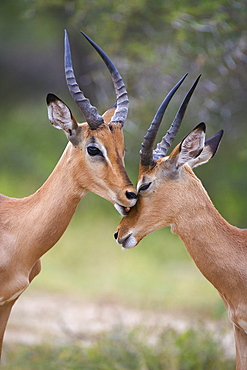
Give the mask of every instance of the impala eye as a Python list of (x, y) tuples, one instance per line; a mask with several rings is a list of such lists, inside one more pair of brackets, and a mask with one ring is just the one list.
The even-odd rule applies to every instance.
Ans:
[(148, 189), (150, 187), (151, 183), (150, 181), (150, 183), (142, 185), (141, 187), (140, 185), (139, 192), (141, 191), (144, 191)]
[(98, 155), (103, 157), (103, 154), (102, 153), (97, 147), (93, 146), (88, 146), (87, 149), (88, 154), (91, 156), (96, 156)]

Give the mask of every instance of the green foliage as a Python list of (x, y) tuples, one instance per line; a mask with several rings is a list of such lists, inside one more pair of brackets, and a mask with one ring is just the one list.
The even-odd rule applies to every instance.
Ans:
[(69, 227), (58, 243), (42, 259), (42, 270), (25, 293), (44, 291), (63, 294), (69, 292), (89, 301), (112, 301), (140, 309), (163, 310), (170, 310), (186, 315), (195, 315), (200, 317), (221, 318), (226, 317), (226, 313), (218, 293), (196, 268), (179, 238), (171, 234), (169, 229), (163, 229), (148, 236), (135, 248), (131, 250), (122, 250), (120, 246), (115, 243), (113, 232), (120, 219), (112, 205), (92, 195), (85, 198)]
[[(76, 74), (85, 93), (102, 113), (115, 99), (109, 75), (97, 54), (78, 33), (79, 29), (85, 31), (110, 55), (122, 74), (130, 95), (130, 112), (125, 127), (127, 153), (126, 158), (127, 167), (135, 181), (138, 168), (140, 143), (159, 105), (167, 92), (185, 72), (189, 72), (189, 77), (174, 98), (166, 114), (166, 123), (171, 122), (185, 92), (200, 72), (203, 76), (190, 104), (178, 140), (179, 140), (200, 121), (206, 121), (209, 136), (224, 127), (225, 133), (217, 159), (198, 171), (202, 180), (220, 211), (231, 222), (239, 226), (245, 226), (246, 214), (246, 196), (247, 178), (245, 169), (247, 157), (245, 151), (247, 135), (245, 127), (247, 85), (246, 62), (247, 44), (245, 28), (247, 13), (245, 2), (229, 0), (219, 1), (207, 0), (199, 4), (190, 0), (149, 1), (145, 0), (119, 2), (115, 1), (61, 0), (30, 0), (24, 1), (2, 0), (0, 6), (0, 39), (2, 47), (0, 76), (1, 80), (1, 110), (0, 164), (2, 181), (0, 191), (5, 192), (5, 184), (11, 188), (11, 183), (16, 182), (16, 196), (18, 196), (18, 187), (24, 188), (26, 179), (26, 193), (30, 187), (28, 183), (33, 174), (35, 186), (40, 184), (40, 180), (48, 176), (50, 168), (45, 153), (49, 153), (48, 158), (49, 163), (62, 151), (62, 134), (52, 133), (45, 112), (45, 96), (50, 91), (56, 93), (70, 105), (78, 120), (83, 120), (68, 94), (64, 77), (62, 57), (63, 29), (68, 28), (71, 41), (73, 58)], [(37, 144), (37, 137), (40, 133), (40, 141), (44, 142), (48, 136), (52, 138), (52, 149), (41, 151), (41, 143)], [(166, 132), (164, 127), (160, 132), (158, 139)], [(40, 168), (42, 177), (35, 171)], [(41, 126), (38, 134), (37, 125)], [(220, 170), (221, 177), (216, 177)]]
[(6, 357), (6, 364), (2, 367), (4, 370), (21, 369), (29, 370), (36, 369), (44, 369), (55, 370), (59, 369), (68, 370), (140, 370), (201, 370), (205, 369), (230, 370), (235, 368), (233, 359), (227, 358), (223, 348), (219, 341), (215, 340), (211, 332), (203, 330), (200, 328), (188, 330), (182, 333), (178, 333), (171, 329), (168, 329), (155, 338), (155, 343), (150, 343), (150, 333), (145, 333), (141, 328), (137, 328), (129, 332), (122, 328), (117, 328), (106, 334), (103, 334), (99, 337), (87, 348), (71, 343), (63, 346), (45, 345), (34, 346), (18, 348), (14, 347), (8, 349)]
[[(0, 5), (0, 27), (1, 59), (0, 64), (1, 92), (0, 111), (1, 115), (0, 156), (0, 192), (16, 197), (26, 196), (35, 191), (48, 177), (66, 144), (64, 134), (53, 129), (48, 121), (45, 104), (45, 95), (52, 91), (66, 101), (79, 121), (83, 120), (67, 91), (63, 68), (63, 28), (69, 29), (74, 67), (82, 89), (102, 114), (115, 98), (109, 75), (97, 54), (79, 35), (79, 29), (83, 30), (105, 50), (117, 65), (126, 83), (130, 98), (129, 118), (125, 125), (126, 161), (132, 180), (136, 181), (141, 141), (159, 105), (168, 91), (184, 73), (189, 72), (189, 77), (174, 98), (164, 120), (170, 123), (192, 81), (201, 72), (203, 76), (186, 114), (177, 142), (200, 121), (206, 121), (209, 136), (224, 127), (225, 134), (218, 154), (210, 163), (196, 170), (216, 206), (225, 218), (235, 225), (246, 227), (247, 176), (246, 167), (247, 152), (246, 147), (247, 84), (246, 63), (247, 47), (246, 28), (247, 8), (245, 2), (229, 0), (207, 0), (199, 3), (191, 0), (120, 1), (98, 0), (1, 0)], [(28, 289), (47, 289), (65, 293), (69, 291), (94, 300), (104, 297), (142, 308), (166, 309), (210, 317), (223, 317), (225, 310), (216, 292), (194, 267), (181, 242), (167, 230), (161, 230), (147, 237), (132, 251), (124, 252), (114, 244), (112, 233), (120, 218), (111, 205), (91, 194), (83, 200), (72, 223), (58, 245), (43, 258), (43, 270)], [(47, 346), (28, 347), (9, 351), (6, 369), (133, 369), (168, 370), (193, 369), (233, 369), (232, 361), (224, 358), (224, 354), (212, 337), (202, 329), (178, 334), (170, 330), (158, 338), (155, 346), (149, 345), (135, 333), (114, 332), (102, 337), (89, 348), (82, 348), (73, 344), (61, 347)], [(158, 138), (165, 133), (164, 123)]]

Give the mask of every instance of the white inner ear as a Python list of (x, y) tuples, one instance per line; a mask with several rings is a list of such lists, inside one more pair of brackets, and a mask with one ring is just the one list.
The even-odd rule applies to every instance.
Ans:
[(73, 121), (70, 110), (69, 109), (62, 101), (57, 100), (56, 102), (52, 102), (48, 107), (48, 117), (51, 122), (53, 126), (59, 129), (63, 129), (65, 132), (69, 134), (73, 129), (75, 124)]
[(54, 118), (55, 112), (54, 107), (54, 103), (50, 103), (48, 107), (48, 118), (52, 124), (52, 125), (58, 129), (63, 129), (57, 124), (56, 120), (55, 116)]
[(203, 150), (199, 156), (189, 161), (188, 164), (191, 168), (196, 167), (203, 164), (208, 162), (211, 158), (213, 154), (210, 147), (209, 146), (205, 146), (203, 149)]
[(194, 130), (184, 139), (181, 145), (181, 150), (178, 156), (177, 163), (177, 168), (189, 162), (193, 159), (194, 159), (200, 154), (203, 149), (205, 141), (205, 135), (204, 131), (200, 130)]

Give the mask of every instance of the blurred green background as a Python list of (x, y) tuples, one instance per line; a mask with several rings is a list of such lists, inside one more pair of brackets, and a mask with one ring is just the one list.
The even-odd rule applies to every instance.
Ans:
[[(66, 144), (66, 139), (63, 133), (53, 128), (48, 121), (45, 101), (46, 93), (53, 92), (69, 105), (80, 123), (83, 119), (67, 90), (63, 68), (63, 29), (67, 29), (69, 33), (76, 76), (84, 93), (102, 114), (114, 101), (115, 95), (109, 74), (99, 56), (80, 34), (78, 30), (83, 30), (104, 49), (117, 66), (127, 86), (130, 99), (130, 111), (125, 127), (126, 166), (132, 180), (136, 184), (141, 141), (159, 105), (170, 88), (188, 71), (189, 75), (170, 105), (159, 134), (158, 141), (172, 120), (185, 94), (197, 76), (202, 73), (202, 78), (189, 106), (176, 143), (202, 120), (206, 123), (208, 137), (223, 128), (225, 132), (219, 151), (210, 163), (196, 170), (216, 207), (229, 222), (240, 227), (246, 226), (247, 176), (246, 166), (247, 158), (246, 100), (247, 96), (247, 33), (246, 29), (247, 9), (246, 1), (207, 0), (202, 2), (187, 0), (140, 0), (123, 2), (104, 0), (0, 0), (0, 72), (1, 76), (0, 123), (0, 192), (13, 197), (22, 197), (31, 194), (45, 181), (57, 162)], [(111, 204), (93, 194), (88, 194), (82, 201), (66, 233), (55, 247), (43, 257), (43, 269), (25, 294), (34, 290), (66, 293), (71, 292), (95, 301), (108, 300), (143, 309), (173, 310), (214, 318), (225, 317), (224, 309), (217, 293), (198, 271), (188, 255), (181, 241), (167, 229), (158, 231), (145, 238), (138, 247), (130, 251), (122, 251), (113, 238), (114, 230), (121, 218)]]

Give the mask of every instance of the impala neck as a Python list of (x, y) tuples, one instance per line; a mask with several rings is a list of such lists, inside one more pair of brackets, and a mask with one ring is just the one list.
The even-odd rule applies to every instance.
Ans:
[[(80, 186), (75, 180), (73, 176), (74, 166), (73, 160), (71, 155), (72, 147), (69, 143), (58, 163), (49, 177), (43, 185), (32, 195), (26, 198), (20, 199), (21, 209), (25, 215), (25, 225), (30, 225), (30, 230), (27, 241), (21, 241), (25, 243), (22, 248), (32, 248), (30, 255), (35, 261), (50, 249), (60, 238), (66, 229), (72, 217), (75, 212), (80, 199), (86, 195), (87, 191)], [(25, 227), (20, 221), (20, 227)]]
[[(221, 292), (225, 282), (222, 281), (222, 274), (232, 265), (233, 271), (237, 267), (239, 251), (239, 246), (243, 245), (247, 230), (241, 230), (229, 224), (219, 213), (215, 208), (205, 190), (198, 179), (194, 176), (193, 182), (187, 192), (183, 190), (183, 201), (175, 219), (171, 226), (172, 230), (182, 239), (189, 253), (204, 276)], [(192, 193), (191, 189), (195, 190)]]

